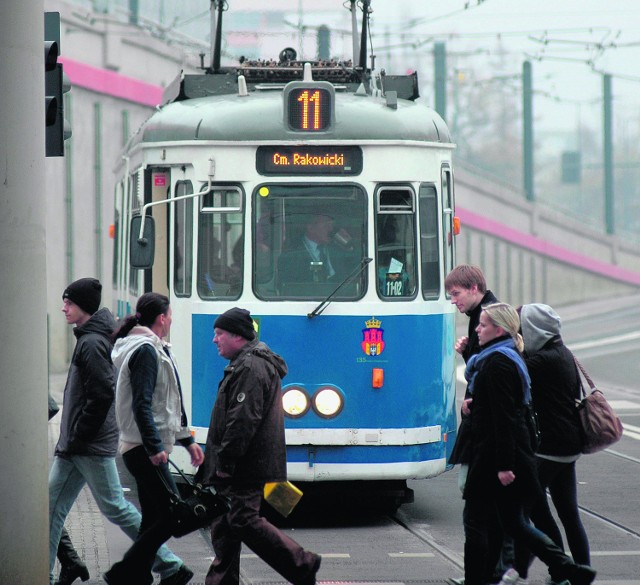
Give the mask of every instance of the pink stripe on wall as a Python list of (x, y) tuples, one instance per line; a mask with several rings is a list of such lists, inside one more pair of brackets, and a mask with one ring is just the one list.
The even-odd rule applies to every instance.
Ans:
[(614, 265), (602, 262), (555, 245), (534, 236), (516, 230), (506, 225), (479, 215), (466, 209), (456, 208), (456, 215), (460, 218), (463, 230), (465, 225), (521, 247), (558, 261), (613, 279), (635, 285), (640, 285), (640, 273), (631, 271)]
[(70, 80), (71, 84), (98, 93), (133, 102), (139, 104), (154, 107), (162, 102), (163, 89), (159, 86), (150, 84), (110, 71), (98, 68), (69, 59), (61, 58), (60, 60), (64, 65), (64, 70)]

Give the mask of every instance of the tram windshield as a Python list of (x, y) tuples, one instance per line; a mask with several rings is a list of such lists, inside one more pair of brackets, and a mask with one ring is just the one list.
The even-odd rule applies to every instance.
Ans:
[(286, 299), (325, 299), (342, 283), (332, 300), (353, 300), (361, 297), (366, 289), (366, 270), (358, 270), (366, 253), (366, 227), (367, 223), (366, 194), (361, 187), (354, 185), (327, 184), (319, 185), (268, 184), (260, 186), (254, 193), (253, 241), (254, 257), (254, 291), (259, 298), (275, 300)]

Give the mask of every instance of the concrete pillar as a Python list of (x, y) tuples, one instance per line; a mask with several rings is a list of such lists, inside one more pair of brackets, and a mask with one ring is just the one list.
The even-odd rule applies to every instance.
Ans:
[(0, 305), (3, 341), (0, 356), (0, 495), (0, 583), (16, 585), (48, 584), (47, 395), (47, 362), (44, 156), (45, 152), (44, 109), (44, 0), (29, 0), (25, 2), (0, 2)]

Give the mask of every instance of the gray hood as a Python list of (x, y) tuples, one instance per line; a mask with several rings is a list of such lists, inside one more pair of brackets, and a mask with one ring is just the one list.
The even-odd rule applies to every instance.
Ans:
[(534, 353), (541, 349), (548, 341), (555, 337), (560, 335), (561, 327), (561, 318), (549, 305), (536, 303), (523, 305), (520, 313), (522, 333), (526, 353)]

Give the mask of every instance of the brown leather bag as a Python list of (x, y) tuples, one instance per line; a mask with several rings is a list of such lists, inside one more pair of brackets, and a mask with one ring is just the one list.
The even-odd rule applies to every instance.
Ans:
[(575, 363), (589, 385), (591, 392), (587, 395), (581, 379), (582, 401), (576, 401), (583, 434), (583, 441), (582, 452), (586, 454), (594, 453), (602, 450), (617, 442), (623, 435), (623, 426), (621, 421), (605, 398), (603, 393), (597, 388), (581, 364), (574, 356)]

